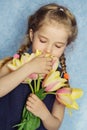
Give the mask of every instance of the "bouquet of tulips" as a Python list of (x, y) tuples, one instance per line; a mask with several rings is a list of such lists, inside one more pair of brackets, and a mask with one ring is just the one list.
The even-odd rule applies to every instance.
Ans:
[[(30, 88), (31, 88), (32, 93), (34, 93), (42, 100), (44, 99), (47, 94), (55, 94), (57, 101), (64, 105), (71, 110), (71, 109), (75, 109), (78, 110), (79, 108), (78, 103), (77, 105), (76, 99), (81, 97), (83, 93), (83, 91), (81, 89), (77, 88), (67, 87), (67, 79), (63, 78), (62, 78), (60, 73), (57, 69), (59, 64), (58, 59), (55, 57), (53, 57), (53, 63), (52, 70), (47, 75), (43, 76), (39, 74), (32, 74), (27, 77), (23, 82), (28, 83)], [(25, 106), (24, 105), (21, 122), (14, 127), (18, 127), (18, 130), (33, 130), (37, 129), (40, 125), (40, 119), (27, 110)], [(15, 70), (19, 68), (24, 64), (28, 62), (34, 58), (35, 57), (39, 55), (41, 55), (41, 51), (38, 51), (37, 49), (36, 53), (30, 53), (32, 54), (24, 53), (21, 57), (17, 54), (15, 54), (12, 61), (8, 65), (9, 68), (14, 71)], [(34, 82), (34, 86), (32, 86), (32, 81)], [(51, 56), (47, 54), (46, 56)]]

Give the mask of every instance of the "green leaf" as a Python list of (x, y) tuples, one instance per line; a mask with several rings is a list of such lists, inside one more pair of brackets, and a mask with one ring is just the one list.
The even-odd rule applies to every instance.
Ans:
[(22, 130), (22, 128), (23, 128), (27, 121), (29, 111), (25, 108), (27, 107), (24, 107), (22, 117), (21, 123), (17, 124), (14, 126), (12, 127), (18, 127), (18, 130)]
[[(18, 127), (18, 130), (36, 130), (40, 125), (40, 119), (41, 118), (37, 117), (27, 110), (25, 106), (24, 105), (24, 109), (23, 110), (21, 123), (18, 124), (13, 127)], [(46, 96), (46, 94), (44, 94), (45, 90), (44, 92), (44, 88), (42, 88), (39, 90), (35, 93), (42, 101)]]
[(19, 130), (23, 130), (24, 125), (25, 124), (21, 125), (18, 129)]
[(15, 127), (18, 127), (18, 130), (36, 130), (40, 125), (40, 119), (34, 115), (30, 112), (28, 112), (27, 115), (26, 120), (25, 118), (23, 119), (22, 120), (20, 124), (15, 125)]
[(44, 93), (44, 88), (41, 89), (35, 93), (42, 101), (46, 96)]
[(35, 118), (35, 115), (30, 112), (29, 113), (29, 117), (31, 118)]
[(31, 116), (24, 126), (24, 130), (36, 130), (40, 125), (40, 119), (38, 117), (34, 116), (33, 119)]
[(24, 121), (19, 124), (18, 124), (12, 127), (15, 128), (13, 127), (18, 127), (18, 130), (22, 130), (22, 129), (24, 126), (26, 122), (24, 119)]
[(23, 119), (25, 117), (27, 110), (25, 106), (24, 107), (22, 117)]

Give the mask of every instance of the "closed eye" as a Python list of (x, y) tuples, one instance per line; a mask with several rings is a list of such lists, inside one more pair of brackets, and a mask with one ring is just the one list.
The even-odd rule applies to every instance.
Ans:
[(41, 44), (42, 43), (46, 43), (48, 41), (42, 40), (40, 39)]
[(61, 48), (62, 46), (55, 45), (56, 48)]

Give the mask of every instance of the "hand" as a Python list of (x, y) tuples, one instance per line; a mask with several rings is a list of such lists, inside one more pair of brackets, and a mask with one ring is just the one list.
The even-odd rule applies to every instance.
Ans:
[(49, 72), (52, 68), (52, 58), (48, 57), (43, 56), (45, 55), (42, 55), (38, 56), (33, 59), (29, 62), (29, 65), (31, 65), (31, 69), (33, 70), (33, 73), (39, 73), (44, 74), (48, 74)]
[(49, 111), (43, 102), (44, 101), (42, 101), (34, 94), (30, 94), (30, 95), (27, 100), (26, 105), (27, 110), (28, 110), (34, 114), (34, 115), (39, 117), (41, 119), (45, 119), (46, 117), (49, 113)]

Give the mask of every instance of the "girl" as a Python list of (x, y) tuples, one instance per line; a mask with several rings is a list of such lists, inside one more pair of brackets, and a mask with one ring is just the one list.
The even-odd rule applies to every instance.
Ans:
[(52, 59), (44, 56), (47, 52), (54, 56), (58, 58), (60, 62), (61, 68), (63, 74), (66, 73), (66, 68), (64, 52), (65, 48), (73, 41), (76, 39), (77, 33), (77, 25), (76, 20), (73, 14), (66, 8), (57, 4), (53, 3), (44, 6), (39, 9), (32, 15), (29, 18), (27, 34), (28, 43), (27, 41), (24, 45), (22, 45), (18, 52), (20, 55), (26, 51), (30, 53), (30, 51), (35, 52), (37, 49), (42, 51), (43, 53), (42, 55), (37, 57), (25, 64), (20, 68), (14, 71), (9, 70), (7, 66), (8, 62), (9, 62), (13, 59), (12, 58), (8, 58), (6, 59), (1, 62), (0, 77), (0, 129), (3, 130), (15, 130), (18, 128), (12, 128), (13, 125), (20, 123), (22, 111), (23, 108), (26, 101), (26, 108), (35, 115), (39, 117), (41, 120), (41, 124), (39, 128), (36, 130), (58, 130), (62, 122), (64, 114), (64, 106), (56, 101), (55, 96), (51, 95), (47, 95), (43, 102), (36, 95), (32, 94), (29, 95), (30, 91), (27, 85), (28, 84), (23, 84), (22, 81), (30, 74), (35, 73), (48, 74), (52, 67)]

